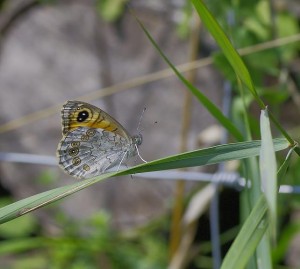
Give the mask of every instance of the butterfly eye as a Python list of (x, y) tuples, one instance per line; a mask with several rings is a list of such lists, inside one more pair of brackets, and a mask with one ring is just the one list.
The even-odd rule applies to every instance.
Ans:
[(77, 147), (69, 149), (69, 155), (72, 156), (76, 156), (79, 152), (79, 148), (75, 148)]
[(76, 141), (71, 143), (71, 147), (79, 147), (80, 146), (80, 142)]
[(79, 112), (77, 117), (77, 121), (80, 122), (84, 122), (89, 116), (89, 112), (84, 110), (84, 111)]
[(77, 166), (78, 165), (81, 163), (81, 159), (78, 157), (76, 157), (72, 159), (72, 161), (73, 165)]

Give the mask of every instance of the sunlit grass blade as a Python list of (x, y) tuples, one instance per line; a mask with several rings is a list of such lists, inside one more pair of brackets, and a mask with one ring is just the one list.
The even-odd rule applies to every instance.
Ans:
[[(166, 158), (160, 159), (128, 169), (123, 172), (127, 174), (131, 173), (132, 174), (144, 172), (165, 170), (172, 169), (183, 168), (214, 164), (231, 160), (237, 160), (251, 157), (258, 156), (260, 152), (261, 140), (250, 141), (242, 142), (220, 145), (208, 148), (192, 151), (171, 156)], [(287, 140), (283, 138), (274, 139), (274, 146), (276, 151), (282, 150), (287, 148), (289, 144)]]
[[(251, 157), (254, 156), (258, 156), (261, 144), (260, 141), (250, 141), (244, 142), (217, 146), (213, 147), (180, 154), (157, 160), (143, 164), (118, 172), (109, 173), (96, 177), (58, 188), (41, 193), (19, 201), (4, 207), (0, 209), (0, 223), (3, 223), (39, 208), (70, 195), (89, 186), (109, 177), (120, 175), (125, 175), (146, 172), (189, 167), (214, 164), (220, 162)], [(284, 139), (275, 139), (274, 144), (275, 150), (282, 150), (288, 147), (288, 142)]]
[(261, 111), (260, 123), (261, 135), (261, 140), (260, 165), (260, 175), (263, 188), (269, 208), (270, 226), (273, 241), (274, 243), (276, 239), (277, 215), (277, 195), (278, 191), (277, 176), (277, 169), (276, 158), (273, 143), (270, 126), (269, 118), (267, 109)]
[(228, 119), (216, 105), (212, 102), (198, 89), (189, 82), (177, 69), (171, 62), (159, 47), (155, 41), (147, 30), (139, 19), (135, 16), (136, 19), (138, 23), (152, 44), (166, 62), (174, 72), (176, 75), (191, 92), (201, 103), (210, 113), (212, 116), (216, 118), (219, 123), (223, 125), (223, 127), (227, 129), (229, 133), (235, 137), (238, 141), (240, 141), (244, 140), (242, 135), (241, 133), (232, 122), (232, 121)]
[(44, 192), (40, 193), (24, 199), (11, 204), (4, 207), (0, 208), (0, 224), (8, 221), (28, 213), (41, 207), (45, 206), (65, 197), (70, 195), (91, 185), (97, 182), (105, 179), (109, 177), (114, 173), (109, 173), (96, 178), (84, 180), (73, 184), (61, 187)]
[(241, 229), (238, 235), (226, 255), (221, 267), (221, 269), (240, 269), (245, 268), (250, 258), (254, 253), (257, 246), (265, 233), (268, 226), (268, 220), (266, 217), (267, 209), (268, 207), (264, 196), (262, 195), (257, 202)]

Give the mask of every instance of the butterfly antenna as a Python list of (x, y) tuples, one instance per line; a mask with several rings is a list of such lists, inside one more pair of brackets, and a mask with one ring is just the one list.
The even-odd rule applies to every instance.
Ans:
[(140, 116), (139, 121), (137, 127), (137, 132), (140, 133), (141, 133), (142, 130), (140, 130), (140, 126), (145, 112), (146, 111), (146, 107), (145, 106)]
[[(140, 128), (141, 123), (145, 112), (146, 111), (146, 107), (144, 107), (139, 119), (139, 121), (137, 127), (137, 132), (141, 135), (142, 130)], [(139, 151), (137, 144), (135, 144), (135, 147), (138, 155), (141, 160), (145, 163), (147, 163), (147, 161), (142, 158)]]

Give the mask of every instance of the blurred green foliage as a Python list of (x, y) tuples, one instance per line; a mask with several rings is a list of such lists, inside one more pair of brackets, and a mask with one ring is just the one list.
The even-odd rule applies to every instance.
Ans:
[(0, 250), (1, 268), (12, 268), (16, 269), (33, 268), (50, 268), (57, 269), (68, 268), (72, 269), (83, 268), (93, 269), (100, 268), (129, 268), (133, 269), (154, 268), (161, 269), (166, 268), (166, 237), (162, 236), (161, 229), (161, 225), (148, 229), (147, 232), (139, 231), (135, 231), (131, 234), (126, 235), (111, 228), (111, 220), (108, 214), (102, 211), (96, 213), (88, 219), (83, 221), (74, 220), (67, 217), (61, 212), (57, 212), (55, 227), (57, 231), (55, 235), (49, 236), (43, 236), (44, 231), (38, 228), (37, 221), (33, 215), (27, 215), (7, 223), (1, 226), (0, 233), (1, 238), (0, 245)]
[(117, 20), (123, 15), (125, 7), (125, 4), (128, 2), (125, 0), (97, 0), (96, 3), (96, 7), (97, 11), (104, 20), (109, 22), (113, 22)]

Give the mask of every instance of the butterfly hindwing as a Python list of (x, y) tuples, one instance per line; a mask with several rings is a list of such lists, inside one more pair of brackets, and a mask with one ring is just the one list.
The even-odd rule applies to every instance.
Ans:
[(71, 175), (81, 178), (85, 178), (98, 175), (110, 168), (120, 164), (121, 160), (126, 158), (129, 152), (128, 147), (129, 141), (119, 135), (99, 129), (93, 129), (85, 127), (79, 127), (66, 135), (61, 142), (58, 148), (58, 153), (59, 163), (65, 171)]

